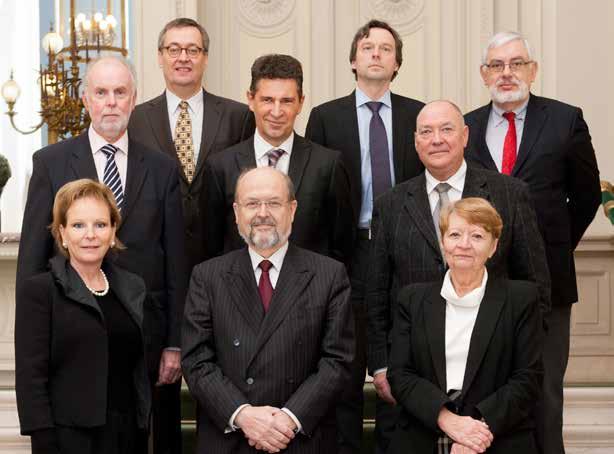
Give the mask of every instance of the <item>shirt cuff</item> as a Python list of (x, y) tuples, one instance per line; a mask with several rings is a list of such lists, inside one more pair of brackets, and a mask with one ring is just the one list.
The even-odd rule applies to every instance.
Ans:
[(385, 368), (380, 368), (374, 371), (375, 372), (371, 375), (374, 377), (378, 374), (383, 372), (387, 372), (387, 367), (383, 367)]
[(302, 430), (302, 426), (300, 422), (296, 416), (294, 415), (292, 411), (285, 407), (280, 410), (284, 412), (293, 420), (293, 421), (297, 427), (295, 431), (295, 433), (299, 433), (299, 432), (303, 433)]
[(172, 351), (181, 352), (181, 348), (177, 347), (167, 347), (163, 349), (165, 350), (163, 351)]
[(242, 409), (248, 406), (252, 406), (249, 404), (242, 404), (235, 410), (229, 419), (228, 424), (228, 425), (225, 429), (224, 434), (236, 431), (240, 428), (236, 426), (235, 427), (234, 422), (236, 417)]

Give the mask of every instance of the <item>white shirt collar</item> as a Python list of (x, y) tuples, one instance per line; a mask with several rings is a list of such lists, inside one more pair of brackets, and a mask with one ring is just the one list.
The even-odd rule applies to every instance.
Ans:
[(460, 298), (455, 290), (451, 280), (450, 270), (447, 271), (445, 275), (444, 280), (440, 294), (446, 301), (446, 302), (455, 306), (468, 307), (474, 307), (479, 306), (483, 298), (488, 277), (488, 272), (484, 266), (484, 274), (482, 280), (481, 285)]
[(253, 271), (255, 272), (259, 265), (263, 260), (269, 260), (277, 271), (280, 272), (285, 256), (288, 250), (289, 244), (287, 240), (286, 243), (283, 245), (274, 253), (268, 258), (264, 258), (249, 246), (248, 249)]
[[(368, 97), (360, 88), (356, 87), (356, 107), (359, 107), (365, 104), (365, 103), (374, 101)], [(386, 106), (392, 109), (391, 100), (391, 94), (390, 90), (387, 90), (380, 99), (375, 101), (380, 102)]]
[[(508, 120), (504, 118), (503, 115), (506, 111), (497, 106), (496, 106), (493, 101), (492, 106), (492, 114), (494, 118), (496, 126), (497, 126), (503, 122)], [(523, 104), (513, 111), (516, 115), (515, 120), (524, 120), (526, 113), (529, 100), (528, 98)]]
[(430, 194), (434, 189), (436, 185), (443, 182), (447, 182), (452, 188), (458, 191), (462, 194), (465, 179), (466, 175), (467, 167), (465, 160), (463, 160), (462, 164), (455, 174), (445, 181), (440, 181), (433, 177), (427, 169), (425, 169), (426, 185), (427, 194)]
[(265, 156), (270, 150), (275, 149), (282, 149), (289, 157), (292, 151), (294, 139), (294, 133), (290, 134), (290, 136), (279, 146), (274, 146), (269, 144), (259, 133), (257, 128), (254, 135), (254, 143), (255, 157), (257, 162)]
[[(171, 116), (179, 109), (179, 105), (182, 99), (169, 90), (167, 88), (165, 91), (168, 111)], [(203, 96), (203, 91), (201, 88), (197, 93), (184, 101), (187, 101), (189, 106), (188, 109), (193, 113), (202, 106), (204, 97)]]
[[(102, 147), (108, 144), (109, 142), (96, 132), (91, 124), (88, 129), (88, 136), (90, 144), (91, 149), (93, 154), (98, 153)], [(116, 141), (112, 144), (122, 152), (127, 155), (128, 151), (128, 143), (129, 143), (127, 131), (125, 131), (123, 135)]]

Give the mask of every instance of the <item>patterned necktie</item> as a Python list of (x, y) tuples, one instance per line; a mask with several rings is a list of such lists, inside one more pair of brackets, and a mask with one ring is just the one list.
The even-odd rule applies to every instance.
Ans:
[(502, 116), (507, 119), (509, 126), (504, 141), (502, 167), (502, 173), (507, 175), (511, 174), (515, 164), (517, 155), (517, 141), (515, 121), (515, 112), (506, 112)]
[(262, 303), (265, 313), (268, 311), (270, 303), (272, 298), (273, 292), (273, 288), (270, 280), (269, 271), (273, 264), (268, 260), (262, 260), (259, 265), (262, 271), (259, 281), (258, 287)]
[(190, 116), (188, 110), (188, 103), (185, 101), (181, 101), (179, 105), (180, 110), (175, 129), (175, 138), (174, 142), (177, 154), (185, 175), (189, 183), (192, 182), (195, 172), (195, 168), (194, 147), (192, 135), (192, 125)]
[(437, 204), (433, 213), (433, 219), (436, 231), (437, 237), (441, 244), (440, 219), (440, 215), (442, 210), (450, 204), (448, 192), (451, 187), (448, 183), (438, 183), (434, 189), (439, 194), (439, 200)]
[(115, 159), (115, 153), (119, 150), (111, 144), (107, 144), (100, 149), (106, 155), (107, 159), (104, 170), (103, 183), (110, 188), (114, 195), (118, 209), (121, 210), (124, 202), (124, 197), (121, 180)]
[(379, 102), (367, 102), (366, 104), (372, 112), (369, 129), (369, 143), (372, 178), (372, 191), (373, 200), (392, 186), (391, 180), (390, 165), (388, 141), (385, 126), (382, 119), (378, 113), (383, 103)]
[(284, 153), (284, 149), (273, 149), (269, 151), (266, 154), (268, 158), (268, 166), (276, 168), (276, 166), (280, 158)]

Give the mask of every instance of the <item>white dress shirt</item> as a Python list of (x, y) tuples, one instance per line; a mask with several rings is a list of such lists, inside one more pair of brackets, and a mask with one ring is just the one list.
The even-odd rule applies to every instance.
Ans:
[[(504, 111), (498, 107), (493, 102), (487, 125), (486, 134), (486, 142), (492, 158), (496, 165), (499, 172), (501, 172), (502, 167), (504, 142), (509, 128), (509, 123), (507, 119), (503, 117)], [(516, 152), (518, 153), (523, 132), (526, 115), (528, 100), (517, 109), (513, 110), (515, 114), (516, 142)]]
[(447, 181), (440, 181), (433, 177), (428, 170), (425, 169), (426, 185), (426, 189), (430, 205), (431, 215), (433, 214), (439, 201), (439, 195), (435, 188), (439, 183), (448, 183), (451, 187), (448, 191), (448, 197), (451, 204), (461, 199), (464, 188), (467, 166), (466, 162), (463, 160), (462, 164), (455, 174), (453, 174)]
[[(104, 171), (107, 160), (107, 155), (100, 149), (109, 143), (95, 131), (91, 124), (87, 132), (99, 182), (103, 182), (104, 178)], [(126, 183), (128, 156), (128, 134), (125, 132), (116, 142), (112, 143), (118, 150), (115, 154), (115, 160), (118, 170), (124, 195), (126, 195)]]
[(259, 133), (257, 128), (254, 135), (254, 148), (257, 167), (267, 167), (269, 163), (267, 153), (274, 149), (281, 149), (285, 151), (280, 157), (276, 165), (276, 169), (287, 175), (289, 170), (290, 158), (293, 146), (294, 138), (294, 132), (279, 146), (274, 146), (268, 143)]
[(446, 384), (448, 390), (462, 390), (471, 338), (480, 305), (484, 295), (488, 274), (484, 267), (484, 274), (480, 286), (460, 298), (457, 294), (451, 281), (450, 270), (446, 273), (440, 294), (446, 300), (445, 331)]
[[(268, 258), (262, 257), (249, 246), (248, 250), (257, 286), (263, 271), (258, 265), (264, 260), (268, 260), (273, 264), (269, 270), (269, 276), (273, 289), (275, 289), (284, 259), (289, 247), (289, 243), (287, 242), (282, 246), (273, 254)], [(236, 409), (231, 416), (228, 423), (228, 428), (224, 431), (227, 433), (239, 429), (234, 425), (234, 421), (239, 412), (245, 407), (251, 404), (243, 404)], [(281, 410), (285, 412), (293, 421), (297, 427), (297, 432), (302, 431), (302, 426), (299, 420), (289, 409), (284, 407)]]
[[(194, 161), (198, 162), (202, 136), (202, 132), (204, 109), (203, 91), (201, 88), (195, 95), (190, 98), (185, 100), (188, 104), (188, 113), (190, 117), (192, 126), (192, 139), (194, 147)], [(167, 89), (165, 92), (167, 103), (169, 123), (173, 140), (175, 140), (175, 127), (181, 111), (179, 104), (183, 100)]]

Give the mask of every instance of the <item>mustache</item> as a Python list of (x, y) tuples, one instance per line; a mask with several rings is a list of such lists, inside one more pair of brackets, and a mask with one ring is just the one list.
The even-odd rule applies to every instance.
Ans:
[(269, 216), (265, 217), (256, 217), (250, 224), (250, 226), (254, 227), (263, 225), (268, 226), (272, 226), (272, 227), (276, 226), (276, 224), (273, 218)]
[(496, 81), (496, 86), (499, 87), (504, 84), (508, 84), (512, 83), (516, 85), (520, 85), (520, 81), (513, 75), (506, 78), (505, 77), (500, 79)]

